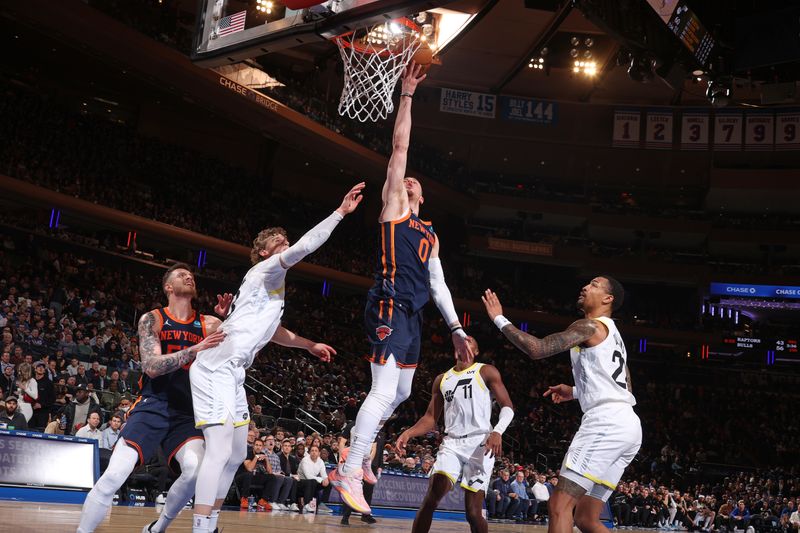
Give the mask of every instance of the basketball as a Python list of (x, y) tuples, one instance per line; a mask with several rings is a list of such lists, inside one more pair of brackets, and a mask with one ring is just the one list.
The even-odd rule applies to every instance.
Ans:
[(421, 74), (425, 74), (430, 67), (433, 62), (433, 52), (427, 44), (423, 43), (420, 47), (415, 53), (412, 59), (415, 63), (422, 66)]

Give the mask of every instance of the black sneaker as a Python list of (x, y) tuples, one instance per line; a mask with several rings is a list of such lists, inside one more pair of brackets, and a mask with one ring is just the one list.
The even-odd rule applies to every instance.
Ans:
[(347, 516), (343, 516), (341, 520), (340, 524), (343, 525), (349, 526), (349, 517)]
[(366, 523), (368, 524), (372, 524), (376, 523), (376, 519), (370, 514), (366, 514), (368, 515), (362, 515), (361, 517), (361, 521)]

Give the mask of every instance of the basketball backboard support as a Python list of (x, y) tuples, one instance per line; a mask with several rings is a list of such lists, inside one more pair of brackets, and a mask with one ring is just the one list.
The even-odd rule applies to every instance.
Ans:
[(279, 0), (260, 0), (244, 2), (237, 0), (199, 0), (192, 61), (202, 66), (211, 67), (240, 62), (247, 59), (314, 42), (325, 41), (348, 31), (416, 13), (441, 7), (454, 0), (328, 0), (306, 9), (298, 10), (289, 9)]

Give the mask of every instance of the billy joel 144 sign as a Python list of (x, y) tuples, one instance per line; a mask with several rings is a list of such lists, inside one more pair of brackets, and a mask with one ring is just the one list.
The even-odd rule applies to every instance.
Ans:
[(504, 119), (509, 120), (545, 124), (552, 124), (556, 122), (557, 103), (548, 101), (511, 97), (501, 97), (501, 105)]

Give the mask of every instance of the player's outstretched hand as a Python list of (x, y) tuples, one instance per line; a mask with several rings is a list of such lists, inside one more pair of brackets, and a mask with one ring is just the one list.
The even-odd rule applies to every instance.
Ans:
[(420, 83), (426, 78), (427, 74), (421, 74), (422, 69), (422, 65), (419, 65), (413, 61), (411, 61), (406, 68), (402, 80), (402, 93), (414, 94), (417, 86)]
[(464, 338), (456, 332), (451, 335), (455, 350), (456, 359), (461, 361), (467, 365), (471, 365), (474, 361), (475, 355), (472, 349), (471, 343), (467, 341), (468, 337)]
[(340, 207), (336, 210), (340, 215), (344, 216), (353, 212), (358, 206), (363, 199), (361, 193), (365, 187), (365, 182), (360, 182), (353, 187), (345, 196)]
[(491, 432), (485, 444), (485, 455), (490, 455), (490, 457), (500, 457), (502, 454), (502, 435), (496, 432)]
[(406, 452), (406, 448), (409, 438), (407, 432), (403, 432), (397, 440), (395, 446), (397, 453), (398, 457), (404, 457)]
[(234, 296), (230, 293), (225, 293), (223, 294), (217, 294), (217, 300), (218, 300), (217, 304), (214, 308), (214, 312), (219, 316), (223, 318), (226, 318), (230, 310), (230, 306)]
[(205, 337), (200, 343), (196, 344), (188, 349), (190, 353), (196, 353), (200, 351), (212, 348), (220, 344), (226, 338), (226, 334), (223, 330), (219, 330)]
[(571, 386), (564, 384), (560, 384), (555, 386), (551, 386), (543, 393), (543, 397), (547, 397), (550, 396), (552, 400), (556, 404), (572, 400), (574, 399)]
[(337, 352), (330, 346), (323, 343), (316, 343), (307, 349), (310, 353), (321, 360), (325, 362), (330, 362), (333, 355), (336, 355)]
[(498, 316), (503, 314), (503, 310), (500, 302), (497, 296), (491, 289), (487, 289), (484, 294), (481, 298), (485, 306), (488, 315), (491, 320), (493, 320)]

